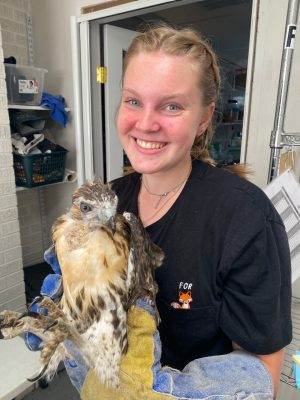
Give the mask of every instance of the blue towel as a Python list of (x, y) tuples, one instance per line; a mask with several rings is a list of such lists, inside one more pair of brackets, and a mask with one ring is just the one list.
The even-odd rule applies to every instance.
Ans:
[(41, 106), (48, 107), (51, 111), (51, 116), (53, 120), (62, 125), (65, 127), (68, 121), (68, 115), (66, 111), (65, 110), (65, 98), (60, 95), (56, 96), (48, 93), (43, 92), (42, 95), (41, 102)]

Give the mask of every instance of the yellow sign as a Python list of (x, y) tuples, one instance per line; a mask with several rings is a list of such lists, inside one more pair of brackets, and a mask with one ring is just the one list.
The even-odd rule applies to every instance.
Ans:
[(98, 66), (97, 69), (97, 78), (96, 78), (98, 83), (103, 84), (107, 82), (107, 69), (106, 67)]

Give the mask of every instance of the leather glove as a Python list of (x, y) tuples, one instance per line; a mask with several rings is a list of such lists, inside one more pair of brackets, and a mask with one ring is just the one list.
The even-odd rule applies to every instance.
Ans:
[[(53, 300), (59, 299), (62, 295), (63, 291), (61, 271), (57, 257), (54, 250), (54, 245), (44, 252), (44, 258), (46, 262), (50, 265), (54, 273), (47, 275), (43, 282), (40, 292), (41, 296), (49, 296)], [(27, 332), (24, 336), (25, 343), (28, 348), (33, 351), (37, 351), (43, 348), (42, 340), (37, 336), (31, 332)], [(38, 303), (34, 303), (37, 298), (32, 301), (33, 306), (30, 306), (30, 311), (45, 313), (45, 310), (39, 310)]]
[[(140, 299), (128, 312), (128, 351), (122, 359), (120, 371), (120, 387), (116, 390), (109, 389), (100, 382), (94, 371), (90, 369), (72, 342), (66, 340), (64, 343), (73, 359), (65, 361), (65, 366), (72, 383), (76, 388), (83, 400), (137, 400), (173, 399), (245, 400), (273, 400), (273, 394), (272, 379), (262, 362), (255, 356), (243, 351), (235, 351), (226, 355), (216, 356), (197, 359), (191, 362), (181, 371), (176, 370), (169, 367), (161, 367), (160, 361), (161, 351), (161, 343), (155, 321), (153, 308), (146, 302)], [(52, 247), (45, 254), (45, 259), (52, 267), (55, 273), (46, 277), (41, 290), (41, 294), (49, 296), (55, 299), (60, 297), (62, 293), (61, 276), (58, 262)], [(27, 334), (27, 341), (31, 349), (41, 348), (41, 340), (32, 334)]]
[(92, 369), (88, 372), (80, 393), (83, 400), (142, 400), (168, 399), (247, 400), (273, 400), (273, 386), (272, 379), (265, 367), (257, 357), (243, 351), (235, 351), (226, 355), (209, 357), (198, 359), (191, 362), (181, 371), (176, 370), (169, 367), (161, 367), (160, 361), (161, 351), (161, 344), (158, 331), (157, 331), (152, 308), (142, 300), (138, 300), (136, 305), (128, 313), (128, 338), (129, 344), (127, 354), (122, 358), (120, 374), (120, 388), (114, 392), (102, 385)]

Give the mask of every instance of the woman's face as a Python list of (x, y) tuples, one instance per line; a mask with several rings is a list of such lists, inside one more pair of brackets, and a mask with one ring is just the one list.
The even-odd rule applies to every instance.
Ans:
[(201, 135), (207, 127), (214, 109), (214, 103), (207, 107), (202, 107), (201, 92), (199, 85), (199, 69), (188, 57), (167, 55), (162, 52), (145, 52), (133, 57), (129, 63), (124, 78), (121, 102), (117, 117), (117, 126), (121, 143), (134, 169), (141, 173), (154, 173), (178, 169), (190, 162), (190, 150), (197, 135)]

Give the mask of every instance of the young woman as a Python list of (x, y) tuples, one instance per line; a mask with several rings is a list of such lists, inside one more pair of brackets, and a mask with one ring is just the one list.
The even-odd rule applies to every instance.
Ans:
[(243, 349), (256, 355), (268, 369), (273, 379), (275, 394), (278, 387), (284, 347), (290, 342), (292, 334), (290, 312), (291, 286), (289, 249), (284, 226), (275, 209), (261, 190), (243, 178), (215, 166), (208, 153), (207, 146), (212, 134), (211, 122), (219, 92), (220, 78), (218, 62), (210, 46), (191, 29), (176, 30), (169, 27), (157, 27), (139, 35), (134, 39), (125, 57), (122, 96), (117, 118), (117, 124), (120, 140), (135, 172), (112, 182), (119, 199), (119, 212), (131, 211), (140, 217), (150, 236), (165, 252), (165, 260), (156, 277), (159, 287), (157, 302), (161, 318), (159, 329), (162, 342), (162, 363), (181, 370), (189, 361), (206, 356), (226, 354), (236, 349)]
[[(117, 124), (121, 142), (135, 172), (114, 181), (112, 185), (119, 198), (119, 212), (132, 212), (139, 216), (153, 241), (163, 249), (166, 258), (155, 276), (158, 284), (157, 304), (161, 319), (159, 328), (162, 345), (161, 363), (172, 368), (159, 368), (160, 343), (154, 327), (147, 329), (145, 313), (152, 319), (147, 305), (137, 305), (128, 312), (129, 333), (136, 334), (135, 349), (129, 344), (128, 355), (132, 350), (120, 389), (113, 393), (103, 386), (73, 345), (65, 342), (70, 355), (65, 363), (69, 376), (83, 399), (161, 399), (165, 398), (242, 399), (270, 400), (277, 393), (283, 356), (283, 349), (291, 340), (291, 275), (289, 247), (284, 226), (274, 207), (261, 190), (243, 178), (215, 166), (207, 151), (208, 142), (212, 134), (211, 121), (220, 85), (219, 68), (215, 55), (207, 43), (191, 30), (177, 30), (167, 27), (158, 27), (138, 35), (133, 41), (124, 59), (123, 91), (117, 118)], [(51, 285), (49, 296), (55, 295), (61, 278), (58, 274), (58, 261), (51, 248), (45, 257), (55, 271), (56, 285)], [(30, 348), (38, 348), (41, 339), (28, 342)], [(48, 293), (44, 284), (43, 294)]]

